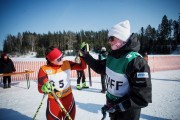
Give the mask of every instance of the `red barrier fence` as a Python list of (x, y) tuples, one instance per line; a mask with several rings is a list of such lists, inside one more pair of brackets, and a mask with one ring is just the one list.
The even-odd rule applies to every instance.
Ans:
[(158, 71), (171, 70), (175, 70), (180, 69), (180, 55), (149, 55), (148, 58), (148, 63), (150, 67), (152, 73), (153, 72)]
[[(41, 58), (40, 59), (38, 58), (39, 59), (30, 58), (26, 59), (28, 58), (23, 59), (25, 58), (19, 59), (20, 58), (16, 59), (12, 59), (14, 63), (16, 70), (16, 72), (21, 72), (26, 70), (26, 69), (34, 71), (34, 72), (29, 75), (30, 80), (35, 80), (39, 79), (37, 78), (38, 76), (38, 72), (41, 66), (46, 64), (46, 60)], [(12, 76), (12, 81), (16, 81), (23, 80), (27, 79), (25, 77), (25, 75), (18, 75), (16, 76)], [(76, 78), (77, 76), (76, 70), (72, 70), (71, 73), (71, 78)], [(94, 77), (100, 77), (100, 75), (96, 73), (92, 70), (91, 71), (91, 76)], [(88, 73), (87, 69), (85, 69), (85, 74), (87, 78), (89, 74)]]
[[(158, 71), (169, 70), (173, 70), (180, 69), (180, 55), (149, 55), (148, 58), (148, 63), (152, 72)], [(23, 59), (12, 59), (14, 63), (16, 70), (16, 72), (21, 72), (25, 70), (25, 69), (32, 70), (35, 72), (31, 74), (30, 75), (30, 80), (37, 80), (38, 73), (40, 66), (46, 64), (46, 60), (41, 58), (40, 59), (28, 58), (29, 59), (25, 58), (26, 59), (21, 58)], [(14, 81), (21, 80), (25, 80), (25, 75), (21, 75), (23, 76), (12, 76), (12, 80)], [(100, 77), (100, 75), (96, 73), (92, 70), (91, 71), (91, 76), (94, 77)], [(76, 78), (76, 72), (74, 69), (71, 73), (71, 77), (74, 78)], [(88, 77), (88, 73), (86, 68), (85, 73), (87, 78)]]

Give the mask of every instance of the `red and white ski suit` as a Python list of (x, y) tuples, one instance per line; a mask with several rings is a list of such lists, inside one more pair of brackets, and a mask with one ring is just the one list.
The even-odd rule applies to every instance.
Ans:
[[(74, 98), (72, 92), (71, 84), (70, 75), (71, 70), (75, 70), (86, 69), (86, 65), (83, 59), (82, 61), (81, 64), (78, 64), (71, 61), (63, 61), (63, 64), (60, 66), (55, 65), (51, 64), (46, 65), (42, 66), (41, 67), (38, 74), (38, 89), (40, 93), (43, 93), (41, 89), (42, 86), (48, 81), (52, 81), (55, 83), (55, 87), (58, 92), (56, 93), (58, 94), (62, 94), (62, 97), (58, 99), (60, 100), (60, 101), (64, 106), (67, 111), (70, 115), (72, 119), (73, 120), (75, 119), (76, 108)], [(67, 117), (64, 112), (61, 111), (57, 103), (51, 94), (49, 94), (48, 97), (46, 114), (47, 120), (65, 120)]]

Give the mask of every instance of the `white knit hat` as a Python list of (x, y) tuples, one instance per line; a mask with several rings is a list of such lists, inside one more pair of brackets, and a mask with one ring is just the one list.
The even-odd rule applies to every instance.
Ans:
[(106, 49), (107, 48), (103, 47), (102, 46), (101, 51), (106, 51)]
[(114, 26), (109, 30), (108, 37), (113, 36), (121, 40), (126, 42), (130, 36), (130, 25), (129, 20), (124, 20), (126, 21), (123, 21), (119, 23)]

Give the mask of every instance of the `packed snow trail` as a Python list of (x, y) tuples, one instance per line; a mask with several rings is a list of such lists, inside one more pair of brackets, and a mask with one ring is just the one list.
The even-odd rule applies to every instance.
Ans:
[[(171, 71), (165, 71), (152, 73), (152, 92), (153, 100), (151, 104), (147, 107), (142, 109), (141, 117), (140, 120), (178, 120), (180, 117), (180, 79), (180, 70), (175, 70)], [(26, 81), (12, 81), (12, 87), (8, 89), (3, 89), (3, 85), (1, 81), (0, 88), (0, 120), (32, 120), (33, 117), (42, 99), (43, 95), (38, 92), (37, 87), (37, 81), (31, 81), (30, 89), (27, 89), (27, 85)], [(105, 94), (100, 93), (101, 87), (100, 77), (96, 78), (92, 77), (92, 84), (93, 86), (88, 89), (76, 90), (76, 78), (72, 78), (72, 86), (77, 108), (76, 111), (76, 120), (101, 120), (102, 116), (100, 109), (105, 103)], [(46, 108), (46, 102), (47, 96), (44, 101), (42, 106), (39, 111), (36, 118), (39, 120), (46, 120), (45, 114)], [(105, 120), (109, 120), (108, 113)], [(88, 78), (86, 79), (87, 83), (88, 83)]]

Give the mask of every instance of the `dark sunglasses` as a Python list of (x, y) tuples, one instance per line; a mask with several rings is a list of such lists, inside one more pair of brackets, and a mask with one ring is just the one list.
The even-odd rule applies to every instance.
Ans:
[(114, 36), (110, 36), (108, 39), (108, 42), (111, 41), (109, 42), (113, 42), (115, 38)]
[(63, 55), (56, 60), (59, 62), (62, 60), (63, 56)]

